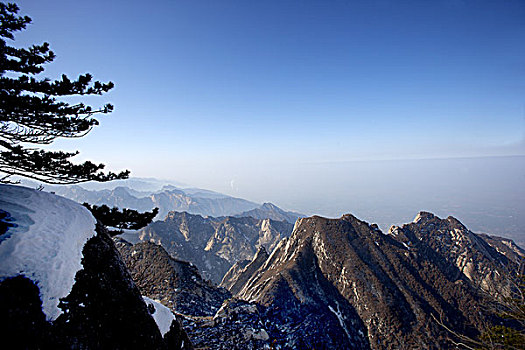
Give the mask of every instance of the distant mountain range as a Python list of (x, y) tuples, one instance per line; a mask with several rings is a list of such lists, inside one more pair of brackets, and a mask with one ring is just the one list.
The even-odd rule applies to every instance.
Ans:
[(106, 205), (145, 211), (158, 207), (160, 211), (156, 219), (164, 219), (170, 211), (186, 212), (206, 216), (221, 217), (225, 216), (252, 217), (259, 219), (271, 219), (280, 221), (285, 220), (293, 224), (297, 218), (305, 216), (298, 213), (283, 210), (270, 203), (259, 204), (239, 198), (233, 197), (207, 190), (195, 188), (179, 188), (173, 185), (165, 185), (159, 189), (151, 190), (158, 187), (158, 183), (151, 183), (148, 188), (146, 181), (131, 181), (130, 185), (138, 185), (139, 190), (125, 186), (118, 186), (107, 189), (87, 189), (80, 185), (68, 186), (46, 186), (45, 189), (80, 203), (87, 202), (93, 205)]
[(279, 221), (286, 221), (294, 224), (296, 220), (301, 217), (305, 216), (296, 212), (286, 211), (283, 210), (271, 203), (265, 203), (259, 207), (249, 210), (234, 216), (241, 217), (251, 217), (259, 219), (267, 219), (267, 218)]

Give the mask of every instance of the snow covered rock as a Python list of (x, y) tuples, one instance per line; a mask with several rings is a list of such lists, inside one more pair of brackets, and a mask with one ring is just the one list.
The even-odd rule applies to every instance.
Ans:
[(33, 281), (39, 288), (44, 311), (49, 320), (54, 320), (62, 313), (58, 307), (59, 299), (68, 295), (74, 283), (75, 274), (81, 269), (82, 250), (87, 240), (95, 235), (95, 227), (96, 221), (89, 211), (77, 203), (70, 200), (56, 195), (19, 186), (0, 185), (0, 209), (4, 214), (4, 222), (11, 225), (0, 237), (0, 280), (21, 275), (25, 276)]
[(192, 349), (178, 323), (173, 322), (168, 332), (163, 336), (150, 313), (107, 231), (80, 205), (52, 194), (16, 186), (0, 185), (0, 272), (0, 336), (4, 344), (11, 344), (11, 348), (68, 349)]
[(175, 319), (175, 317), (171, 311), (166, 307), (159, 302), (151, 299), (145, 296), (142, 296), (146, 304), (153, 307), (152, 315), (160, 331), (163, 336), (168, 332), (170, 328), (172, 323)]

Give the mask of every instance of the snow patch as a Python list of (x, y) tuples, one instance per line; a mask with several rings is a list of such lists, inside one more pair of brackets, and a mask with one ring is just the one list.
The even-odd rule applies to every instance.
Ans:
[(167, 332), (168, 332), (175, 317), (169, 308), (168, 308), (157, 301), (155, 301), (143, 295), (143, 299), (147, 305), (153, 305), (155, 311), (152, 315), (163, 337)]
[(334, 313), (338, 319), (339, 322), (341, 327), (344, 331), (345, 332), (350, 343), (352, 342), (352, 339), (344, 323), (344, 318), (339, 308), (339, 304), (336, 303), (337, 309), (337, 311), (335, 311), (329, 304), (328, 307), (332, 313)]
[(75, 281), (75, 275), (82, 267), (81, 261), (83, 248), (88, 239), (94, 236), (96, 220), (86, 208), (71, 200), (49, 193), (20, 186), (0, 185), (0, 208), (9, 214), (12, 226), (7, 228), (7, 232), (3, 234), (5, 238), (0, 241), (0, 280), (21, 275), (25, 276), (33, 281), (39, 288), (44, 312), (49, 320), (54, 320), (63, 312), (58, 307), (59, 299), (67, 296), (70, 292)]

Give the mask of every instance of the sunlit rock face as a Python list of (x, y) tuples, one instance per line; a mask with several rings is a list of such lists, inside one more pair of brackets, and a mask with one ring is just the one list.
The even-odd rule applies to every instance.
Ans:
[[(492, 247), (482, 236), (472, 233), (454, 218), (441, 219), (429, 213), (420, 213), (414, 222), (400, 227), (392, 227), (389, 234), (384, 234), (375, 226), (359, 220), (350, 214), (338, 219), (315, 217), (299, 219), (291, 236), (283, 240), (260, 267), (246, 276), (246, 268), (237, 268), (230, 280), (244, 280), (243, 286), (227, 284), (236, 297), (265, 306), (265, 317), (281, 320), (281, 327), (290, 331), (279, 335), (278, 330), (269, 329), (269, 335), (283, 340), (283, 344), (299, 344), (299, 337), (292, 336), (299, 319), (307, 320), (301, 324), (301, 335), (311, 334), (310, 338), (301, 336), (301, 341), (310, 340), (309, 347), (318, 343), (339, 344), (340, 348), (370, 348), (377, 349), (392, 348), (448, 348), (452, 346), (447, 340), (450, 336), (432, 316), (440, 315), (442, 321), (464, 334), (476, 335), (482, 328), (483, 322), (490, 322), (480, 292), (484, 290), (497, 291), (491, 295), (496, 298), (507, 289), (507, 280), (498, 278), (507, 270), (517, 269), (518, 265)], [(328, 326), (322, 335), (315, 331), (319, 322)], [(309, 322), (309, 317), (316, 320)]]
[(420, 212), (413, 223), (404, 225), (400, 229), (409, 242), (424, 244), (454, 267), (475, 286), (497, 298), (509, 295), (511, 287), (507, 273), (516, 269), (520, 259), (525, 255), (522, 250), (509, 240), (491, 236), (475, 234), (466, 228), (459, 220), (450, 216), (443, 220), (429, 213)]
[(272, 251), (282, 238), (289, 236), (294, 225), (285, 221), (276, 221), (269, 219), (257, 219), (249, 217), (227, 217), (217, 218), (176, 212), (172, 212), (162, 221), (158, 221), (151, 224), (139, 233), (138, 240), (151, 242), (162, 245), (170, 255), (175, 258), (193, 263), (199, 270), (203, 277), (210, 280), (216, 284), (220, 283), (226, 273), (235, 263), (246, 259), (251, 260), (259, 248), (263, 247), (268, 251)]

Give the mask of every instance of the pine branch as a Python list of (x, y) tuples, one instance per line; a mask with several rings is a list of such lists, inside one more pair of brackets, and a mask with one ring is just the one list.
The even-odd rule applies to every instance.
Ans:
[(24, 29), (31, 21), (30, 17), (17, 16), (19, 9), (15, 4), (0, 3), (0, 172), (6, 175), (0, 178), (0, 182), (8, 182), (11, 175), (18, 175), (53, 184), (69, 184), (90, 181), (108, 181), (127, 178), (130, 171), (103, 173), (104, 165), (87, 161), (81, 164), (72, 164), (69, 159), (79, 152), (52, 152), (36, 149), (24, 148), (28, 145), (50, 144), (58, 138), (82, 138), (100, 123), (93, 115), (110, 113), (114, 109), (110, 103), (100, 108), (94, 108), (83, 103), (71, 104), (58, 98), (70, 96), (101, 95), (111, 90), (115, 85), (111, 82), (105, 83), (94, 81), (90, 73), (80, 75), (74, 80), (63, 74), (60, 79), (54, 80), (46, 78), (38, 79), (32, 75), (44, 72), (45, 66), (56, 58), (47, 42), (25, 48), (18, 48), (7, 44), (6, 40), (14, 40), (14, 33)]
[(97, 164), (87, 161), (81, 164), (74, 164), (69, 161), (70, 158), (78, 154), (78, 152), (55, 152), (39, 150), (29, 150), (25, 149), (20, 146), (15, 146), (9, 151), (0, 152), (0, 172), (10, 175), (19, 175), (51, 184), (70, 184), (91, 181), (95, 181), (104, 182), (119, 179), (126, 179), (129, 175), (129, 171), (124, 171), (117, 174), (112, 172), (104, 173), (101, 171), (105, 166), (102, 164)]
[(21, 17), (16, 16), (19, 10), (18, 5), (11, 3), (5, 4), (0, 2), (0, 37), (2, 37), (10, 39), (14, 39), (13, 32), (19, 31), (26, 28), (27, 24), (31, 23), (31, 19), (27, 16)]
[(90, 210), (94, 217), (104, 225), (110, 227), (119, 229), (115, 231), (111, 230), (109, 232), (114, 234), (118, 234), (122, 233), (124, 229), (138, 230), (148, 225), (159, 212), (159, 208), (155, 208), (150, 212), (145, 212), (141, 213), (135, 210), (125, 208), (121, 210), (116, 207), (110, 208), (106, 205), (99, 206), (95, 205), (92, 206), (87, 203), (83, 203), (84, 206)]

